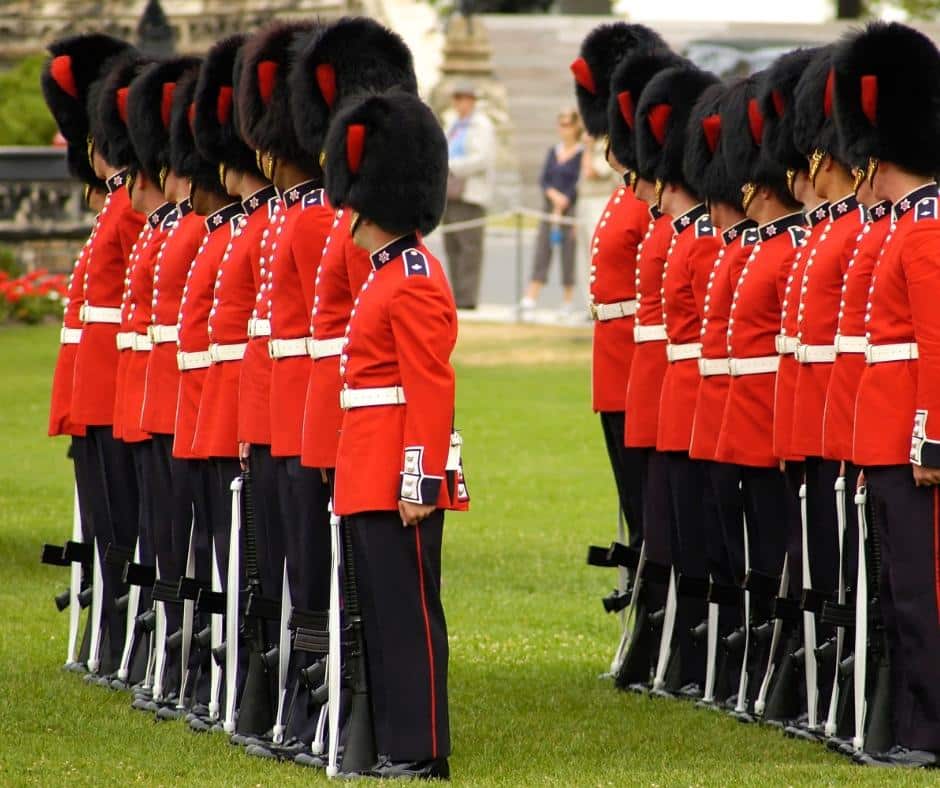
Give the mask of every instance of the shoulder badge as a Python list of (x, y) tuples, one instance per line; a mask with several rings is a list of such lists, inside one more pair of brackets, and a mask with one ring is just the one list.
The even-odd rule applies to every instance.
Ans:
[(320, 206), (324, 204), (324, 191), (321, 187), (320, 189), (316, 189), (303, 196), (301, 205), (302, 209), (314, 206)]
[(754, 227), (744, 229), (741, 242), (744, 247), (756, 244), (760, 239), (760, 234), (758, 228)]
[(914, 221), (917, 222), (924, 220), (938, 219), (938, 199), (933, 197), (926, 197), (917, 202), (914, 213)]
[(403, 252), (403, 259), (406, 277), (415, 276), (430, 276), (430, 267), (428, 259), (423, 253), (416, 249), (410, 248)]
[(695, 238), (707, 237), (711, 237), (715, 235), (715, 230), (708, 214), (704, 214), (695, 221)]
[(788, 230), (793, 246), (796, 248), (801, 246), (807, 233), (806, 227), (800, 226), (791, 226)]
[(178, 225), (180, 218), (178, 208), (170, 211), (163, 221), (162, 227), (167, 230), (170, 230)]

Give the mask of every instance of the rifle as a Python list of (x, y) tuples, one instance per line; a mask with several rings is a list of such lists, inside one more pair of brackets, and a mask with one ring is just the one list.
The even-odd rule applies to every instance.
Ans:
[[(630, 614), (627, 609), (635, 600), (630, 588), (630, 569), (637, 569), (636, 551), (626, 547), (627, 536), (623, 512), (618, 506), (617, 540), (607, 548), (593, 545), (588, 548), (587, 564), (594, 566), (618, 569), (618, 584), (612, 593), (601, 599), (607, 613), (619, 613), (621, 621), (621, 636), (608, 673), (602, 674), (601, 678), (616, 675), (623, 661), (625, 647), (630, 637)], [(628, 563), (623, 563), (623, 557), (628, 550), (632, 555)], [(617, 560), (614, 552), (619, 549), (622, 560)]]
[(230, 488), (232, 494), (231, 507), (231, 520), (226, 590), (225, 637), (225, 708), (223, 722), (223, 730), (230, 735), (235, 732), (235, 712), (236, 706), (239, 640), (239, 609), (240, 559), (241, 519), (243, 479), (240, 475), (231, 481)]
[(672, 643), (676, 620), (678, 606), (675, 568), (670, 568), (667, 595), (657, 663), (651, 692), (663, 695), (671, 694), (667, 688), (667, 674), (673, 661), (673, 652)]

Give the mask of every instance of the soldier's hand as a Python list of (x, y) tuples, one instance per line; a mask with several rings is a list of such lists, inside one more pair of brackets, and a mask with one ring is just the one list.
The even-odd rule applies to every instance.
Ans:
[(402, 521), (404, 527), (417, 525), (432, 514), (436, 510), (436, 505), (419, 504), (403, 501), (399, 501), (398, 506)]
[(932, 486), (940, 484), (940, 468), (933, 468), (916, 465), (912, 465), (914, 481), (916, 486), (921, 487), (928, 486)]
[(862, 488), (866, 486), (866, 480), (864, 470), (860, 470), (857, 477), (856, 486), (856, 490), (860, 490)]
[(240, 442), (238, 448), (238, 454), (241, 467), (243, 471), (247, 470), (250, 450), (250, 443)]

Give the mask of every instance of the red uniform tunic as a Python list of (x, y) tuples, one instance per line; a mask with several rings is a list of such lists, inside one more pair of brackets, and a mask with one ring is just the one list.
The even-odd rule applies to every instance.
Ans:
[(135, 348), (129, 351), (120, 414), (124, 441), (139, 442), (150, 438), (150, 434), (142, 429), (140, 425), (146, 386), (146, 377), (151, 345), (148, 330), (151, 320), (153, 289), (153, 274), (156, 258), (169, 230), (166, 220), (175, 209), (175, 204), (166, 203), (148, 216), (148, 234), (143, 247), (139, 249), (128, 270), (128, 293), (122, 312), (127, 314), (127, 328), (134, 336)]
[[(636, 266), (637, 250), (650, 224), (649, 207), (626, 186), (621, 186), (612, 195), (595, 229), (591, 247), (590, 290), (590, 306), (595, 317), (593, 338), (592, 389), (593, 411), (598, 412), (616, 412), (624, 409), (626, 387), (634, 351), (633, 333), (636, 292)], [(605, 318), (604, 312), (621, 313), (620, 317)]]
[(449, 360), (457, 337), (457, 314), (449, 284), (439, 261), (431, 255), (414, 234), (397, 240), (371, 255), (373, 270), (356, 297), (341, 361), (344, 390), (401, 386), (406, 402), (346, 409), (337, 455), (334, 509), (340, 516), (372, 511), (396, 511), (400, 500), (436, 505), (440, 508), (465, 509), (469, 500), (459, 468), (448, 469), (455, 404), (455, 376)]
[(873, 271), (866, 317), (869, 361), (889, 350), (885, 345), (904, 345), (916, 342), (916, 354), (909, 345), (903, 355), (918, 355), (917, 359), (868, 364), (862, 374), (856, 403), (853, 460), (860, 465), (902, 465), (910, 462), (940, 468), (940, 414), (940, 333), (937, 320), (938, 296), (937, 251), (940, 246), (940, 227), (936, 184), (930, 184), (915, 190), (896, 203), (893, 208), (895, 223), (887, 235), (883, 249)]
[(269, 353), (270, 325), (269, 272), (274, 246), (274, 237), (284, 210), (283, 202), (278, 196), (268, 201), (268, 225), (262, 232), (257, 259), (252, 271), (256, 291), (254, 308), (248, 326), (248, 344), (241, 366), (239, 382), (239, 405), (237, 430), (239, 442), (268, 446), (271, 442), (270, 413), (270, 387), (272, 363)]
[(148, 361), (140, 427), (149, 433), (168, 435), (174, 433), (180, 374), (177, 363), (177, 324), (183, 287), (191, 264), (205, 234), (204, 219), (192, 211), (191, 202), (187, 199), (178, 204), (177, 209), (166, 220), (168, 230), (166, 238), (155, 259), (151, 308), (151, 324), (149, 331), (153, 345)]
[[(271, 374), (271, 452), (273, 456), (300, 456), (306, 395), (312, 362), (308, 354), (306, 342), (313, 303), (316, 272), (334, 217), (334, 212), (326, 201), (325, 191), (310, 180), (287, 190), (282, 196), (285, 206), (274, 240), (276, 246), (268, 273), (273, 364)], [(278, 348), (283, 340), (300, 342), (288, 352), (298, 354), (278, 357), (281, 352)]]
[(50, 436), (66, 435), (81, 436), (85, 434), (84, 426), (74, 423), (70, 417), (73, 382), (74, 363), (81, 335), (82, 323), (79, 316), (83, 298), (83, 280), (89, 252), (98, 228), (98, 218), (96, 217), (92, 230), (75, 262), (69, 279), (64, 309), (62, 330), (60, 334), (60, 347), (54, 372), (50, 400), (50, 410), (48, 432)]
[(656, 441), (661, 387), (667, 364), (665, 349), (665, 327), (662, 322), (662, 306), (661, 295), (663, 267), (673, 233), (671, 219), (652, 207), (649, 214), (653, 217), (643, 241), (637, 247), (636, 292), (638, 305), (634, 329), (635, 348), (627, 383), (625, 410), (625, 445), (629, 447), (655, 447)]
[(701, 378), (697, 393), (689, 454), (692, 459), (714, 460), (730, 383), (727, 346), (727, 331), (733, 295), (740, 271), (759, 235), (755, 222), (745, 220), (722, 232), (723, 245), (715, 259), (707, 284), (700, 337), (702, 345), (702, 359), (699, 363)]
[(780, 329), (776, 344), (780, 359), (774, 393), (774, 452), (777, 457), (788, 460), (800, 460), (804, 457), (792, 451), (790, 445), (793, 428), (793, 402), (799, 365), (794, 355), (798, 344), (798, 305), (802, 280), (806, 264), (829, 216), (829, 204), (824, 202), (807, 214), (806, 219), (809, 231), (804, 239), (802, 248), (792, 260), (791, 268), (787, 277), (782, 304)]
[(823, 448), (823, 426), (826, 396), (832, 367), (832, 361), (810, 361), (811, 355), (820, 353), (834, 360), (834, 344), (839, 315), (843, 278), (866, 216), (854, 194), (830, 204), (830, 219), (810, 253), (803, 274), (798, 313), (797, 338), (800, 344), (796, 354), (799, 365), (793, 401), (793, 423), (790, 447), (795, 454), (810, 457), (821, 457)]
[(118, 352), (118, 363), (116, 375), (112, 420), (112, 434), (116, 438), (130, 442), (137, 442), (141, 440), (138, 429), (127, 429), (124, 418), (125, 412), (128, 369), (133, 351), (132, 344), (133, 333), (130, 326), (130, 310), (129, 312), (131, 274), (142, 255), (146, 255), (153, 228), (145, 221), (127, 259), (121, 299), (119, 329), (115, 339)]
[[(793, 213), (759, 227), (760, 237), (738, 274), (733, 268), (730, 275), (737, 281), (731, 306), (727, 335), (727, 349), (732, 374), (716, 452), (716, 461), (754, 467), (774, 467), (778, 461), (773, 448), (775, 369), (778, 362), (775, 339), (780, 327), (781, 308), (792, 263), (804, 239), (803, 214)], [(767, 371), (754, 374), (741, 374), (749, 364), (759, 369), (769, 366)]]
[(656, 448), (660, 451), (689, 451), (696, 399), (700, 380), (698, 361), (701, 351), (700, 334), (708, 277), (721, 243), (710, 220), (706, 206), (700, 204), (673, 220), (674, 233), (663, 269), (662, 288), (662, 318), (667, 334), (667, 366), (661, 391)]
[(74, 421), (89, 426), (112, 425), (117, 377), (118, 353), (116, 341), (120, 320), (120, 306), (128, 257), (146, 218), (131, 208), (125, 184), (125, 174), (121, 171), (107, 180), (109, 192), (99, 218), (98, 229), (89, 253), (83, 280), (82, 333), (76, 356), (73, 378), (71, 416)]
[[(181, 372), (176, 416), (173, 456), (185, 459), (197, 459), (206, 457), (193, 451), (193, 440), (200, 407), (214, 407), (213, 403), (200, 402), (209, 360), (208, 349), (209, 345), (208, 322), (217, 270), (242, 212), (241, 203), (235, 202), (206, 217), (205, 226), (208, 231), (189, 269), (181, 299), (179, 317), (179, 343)], [(186, 361), (191, 353), (193, 362)]]
[(255, 304), (256, 289), (254, 279), (262, 234), (268, 223), (267, 203), (278, 194), (272, 185), (252, 195), (241, 204), (245, 215), (240, 217), (230, 242), (223, 255), (215, 280), (213, 304), (209, 314), (208, 329), (212, 362), (206, 374), (193, 444), (193, 452), (199, 456), (218, 457), (238, 457), (237, 437), (239, 380), (241, 372), (241, 357), (247, 346), (247, 325)]
[(341, 385), (339, 362), (341, 346), (353, 306), (353, 293), (358, 293), (372, 269), (370, 255), (353, 242), (350, 232), (350, 212), (339, 209), (325, 245), (315, 279), (314, 306), (311, 315), (310, 333), (314, 340), (311, 355), (313, 360), (308, 383), (304, 413), (301, 458), (302, 465), (318, 468), (334, 468), (343, 414), (339, 404)]
[(855, 414), (855, 402), (859, 384), (865, 365), (865, 315), (872, 272), (890, 226), (891, 203), (884, 202), (873, 206), (869, 213), (869, 220), (857, 237), (857, 244), (845, 274), (842, 289), (842, 297), (836, 344), (837, 354), (828, 385), (824, 420), (823, 457), (834, 460), (852, 460), (852, 444)]

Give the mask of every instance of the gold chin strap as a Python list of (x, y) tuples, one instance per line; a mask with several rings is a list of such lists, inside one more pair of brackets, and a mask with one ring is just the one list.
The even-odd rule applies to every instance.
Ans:
[(224, 190), (225, 188), (226, 166), (224, 162), (219, 164), (218, 171), (219, 180)]
[(870, 157), (865, 175), (871, 188), (873, 188), (873, 182), (879, 166), (880, 160), (874, 157)]
[(859, 190), (866, 179), (866, 169), (859, 167), (852, 167), (853, 183), (853, 193), (857, 195)]
[(130, 171), (127, 175), (125, 183), (127, 192), (129, 196), (133, 194), (133, 189), (136, 179), (136, 173)]
[(86, 150), (89, 163), (94, 168), (94, 160), (95, 142), (93, 136), (89, 133), (86, 138)]
[(812, 185), (815, 186), (815, 181), (819, 171), (828, 154), (824, 151), (817, 148), (813, 152), (809, 158), (809, 177)]
[(259, 171), (263, 173), (264, 169), (263, 163), (263, 159), (264, 153), (260, 150), (256, 150), (256, 165)]
[(169, 171), (167, 166), (165, 164), (160, 170), (158, 174), (158, 178), (160, 190), (163, 191), (165, 190), (165, 186)]
[(85, 184), (83, 188), (83, 199), (85, 206), (90, 208), (90, 198), (92, 189), (90, 184)]
[(320, 152), (318, 161), (321, 169), (325, 169), (326, 157), (326, 153), (325, 149)]
[(637, 185), (638, 179), (638, 174), (632, 170), (627, 170), (627, 176), (628, 182), (631, 188), (635, 190)]
[(665, 183), (660, 179), (656, 179), (654, 186), (655, 191), (656, 203), (656, 208), (661, 209), (661, 203), (663, 192), (665, 187)]
[(743, 192), (742, 206), (745, 213), (746, 213), (757, 194), (758, 187), (754, 182), (749, 182), (745, 184), (744, 183)]
[(351, 219), (350, 224), (350, 237), (354, 237), (360, 221), (361, 217), (358, 211), (353, 210), (350, 214)]
[(271, 153), (266, 153), (264, 161), (264, 167), (262, 171), (265, 177), (270, 181), (274, 182), (274, 176), (277, 160)]
[(798, 172), (798, 170), (794, 168), (790, 168), (786, 170), (786, 182), (789, 193), (796, 199), (796, 196), (794, 192), (795, 182)]

